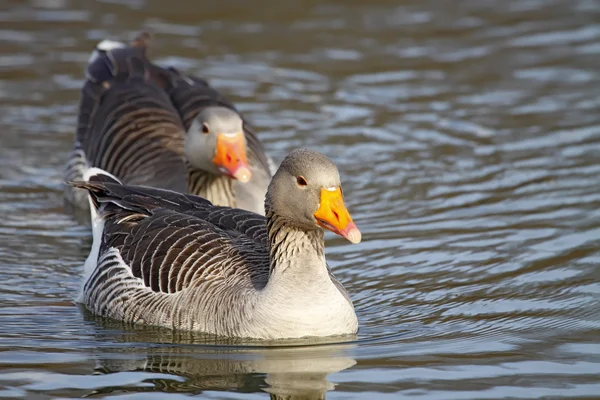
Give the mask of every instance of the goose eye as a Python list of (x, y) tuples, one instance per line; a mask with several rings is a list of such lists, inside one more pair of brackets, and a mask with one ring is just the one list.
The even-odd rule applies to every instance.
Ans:
[(302, 187), (307, 186), (307, 182), (305, 178), (301, 176), (298, 176), (297, 179), (297, 184)]
[(210, 131), (208, 125), (205, 123), (203, 123), (202, 128), (202, 132), (206, 134), (208, 134)]

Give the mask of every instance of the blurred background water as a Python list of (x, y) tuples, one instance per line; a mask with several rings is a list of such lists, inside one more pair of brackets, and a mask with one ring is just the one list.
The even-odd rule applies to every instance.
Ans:
[[(249, 399), (259, 398), (406, 399), (598, 398), (600, 391), (600, 5), (597, 0), (380, 0), (200, 1), (117, 0), (3, 0), (0, 9), (0, 398), (92, 398), (161, 399), (200, 395), (204, 398)], [(206, 78), (231, 97), (256, 128), (269, 151), (278, 160), (297, 147), (320, 149), (339, 165), (349, 208), (365, 237), (356, 247), (327, 234), (327, 255), (333, 270), (352, 295), (361, 324), (357, 342), (274, 348), (154, 330), (130, 331), (117, 324), (95, 319), (72, 303), (91, 241), (89, 230), (63, 210), (61, 176), (67, 152), (71, 149), (84, 66), (92, 48), (101, 39), (129, 40), (143, 28), (154, 33), (150, 58)]]

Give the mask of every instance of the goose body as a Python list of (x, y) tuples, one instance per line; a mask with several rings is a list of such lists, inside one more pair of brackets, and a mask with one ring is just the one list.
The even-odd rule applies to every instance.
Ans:
[[(123, 182), (135, 185), (145, 185), (186, 192), (188, 171), (184, 151), (184, 129), (177, 112), (166, 93), (149, 79), (149, 71), (144, 59), (143, 48), (114, 48), (110, 53), (95, 57), (89, 65), (87, 72), (88, 76), (81, 93), (75, 145), (69, 157), (65, 174), (66, 181), (81, 180), (88, 168), (95, 167), (100, 168), (116, 176)], [(67, 188), (66, 195), (69, 201), (80, 207), (87, 206), (87, 198), (72, 188)]]
[[(65, 171), (65, 180), (80, 181), (88, 169), (94, 167), (100, 168), (116, 176), (125, 184), (150, 186), (200, 195), (219, 205), (245, 208), (258, 213), (263, 213), (262, 200), (272, 174), (263, 148), (249, 127), (243, 128), (244, 122), (235, 108), (217, 91), (201, 79), (184, 75), (173, 69), (162, 69), (146, 59), (146, 37), (142, 35), (129, 46), (116, 42), (103, 41), (93, 53), (87, 68), (87, 79), (82, 89), (75, 145), (69, 157)], [(88, 208), (86, 192), (68, 186), (65, 193), (67, 201), (80, 208)]]
[(352, 303), (346, 291), (327, 266), (324, 254), (323, 226), (357, 243), (361, 235), (352, 221), (343, 203), (337, 170), (331, 161), (318, 153), (297, 150), (286, 158), (272, 180), (265, 201), (266, 217), (244, 210), (216, 206), (201, 197), (153, 188), (122, 185), (102, 172), (92, 174), (88, 181), (73, 184), (90, 192), (94, 236), (92, 249), (85, 266), (84, 281), (78, 300), (94, 313), (135, 324), (149, 324), (177, 329), (192, 330), (224, 336), (269, 339), (356, 334), (358, 324)]

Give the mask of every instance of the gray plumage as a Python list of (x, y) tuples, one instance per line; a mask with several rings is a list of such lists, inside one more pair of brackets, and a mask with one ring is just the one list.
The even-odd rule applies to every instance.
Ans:
[[(67, 181), (84, 180), (87, 168), (98, 167), (116, 176), (124, 183), (156, 187), (201, 195), (219, 205), (236, 206), (263, 213), (262, 201), (256, 202), (255, 197), (263, 197), (271, 175), (263, 148), (250, 130), (242, 130), (243, 121), (231, 103), (203, 80), (181, 74), (173, 69), (163, 69), (149, 62), (146, 57), (146, 41), (143, 35), (129, 47), (112, 41), (108, 47), (99, 46), (92, 56), (86, 72), (87, 79), (82, 90), (74, 149), (69, 156), (64, 175)], [(227, 133), (232, 130), (245, 133), (250, 169), (253, 175), (249, 182), (241, 183), (225, 175), (212, 164), (215, 149), (217, 133)], [(67, 186), (65, 194), (68, 201), (78, 207), (87, 208), (86, 196), (78, 189)], [(214, 134), (208, 135), (198, 129), (207, 123), (215, 128)]]
[[(351, 334), (357, 331), (357, 321), (351, 301), (344, 288), (331, 273), (325, 261), (323, 233), (313, 215), (320, 206), (318, 194), (322, 189), (340, 185), (339, 174), (331, 161), (315, 152), (296, 151), (287, 157), (273, 178), (265, 202), (267, 217), (243, 210), (215, 206), (203, 198), (158, 189), (124, 186), (101, 173), (92, 176), (90, 182), (73, 184), (90, 192), (93, 205), (94, 243), (86, 264), (83, 290), (79, 299), (92, 312), (128, 322), (164, 326), (176, 329), (194, 330), (225, 336), (267, 339)], [(296, 179), (300, 173), (309, 183), (305, 186), (299, 186)]]

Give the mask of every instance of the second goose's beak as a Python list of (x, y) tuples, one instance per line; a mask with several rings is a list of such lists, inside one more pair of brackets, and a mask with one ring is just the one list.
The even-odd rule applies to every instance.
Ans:
[(320, 207), (314, 215), (317, 221), (318, 225), (348, 239), (352, 243), (356, 244), (361, 242), (361, 234), (351, 217), (345, 205), (340, 187), (330, 189), (322, 188), (320, 194)]
[(251, 177), (251, 172), (249, 168), (246, 155), (245, 140), (243, 132), (241, 132), (233, 135), (219, 134), (217, 136), (216, 151), (213, 162), (218, 169), (224, 174), (243, 182), (248, 182)]

